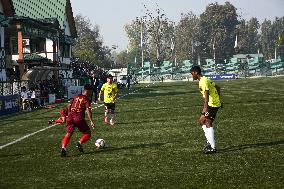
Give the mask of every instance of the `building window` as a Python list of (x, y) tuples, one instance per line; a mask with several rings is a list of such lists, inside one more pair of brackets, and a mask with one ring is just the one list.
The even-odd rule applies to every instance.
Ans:
[(70, 57), (70, 45), (68, 44), (62, 44), (60, 47), (60, 51), (61, 57)]
[(41, 52), (45, 52), (45, 47), (46, 39), (44, 38), (33, 38), (35, 39), (31, 39), (30, 45), (31, 51), (32, 53)]
[(70, 45), (69, 44), (65, 44), (64, 58), (65, 57), (70, 57)]
[(12, 54), (18, 54), (18, 43), (17, 39), (13, 38), (15, 39), (11, 39), (11, 50)]
[[(26, 53), (34, 53), (45, 52), (45, 47), (46, 39), (44, 38), (35, 38), (33, 39), (23, 39), (23, 52)], [(18, 54), (18, 39), (16, 38), (12, 38), (11, 41), (11, 50), (12, 54)]]

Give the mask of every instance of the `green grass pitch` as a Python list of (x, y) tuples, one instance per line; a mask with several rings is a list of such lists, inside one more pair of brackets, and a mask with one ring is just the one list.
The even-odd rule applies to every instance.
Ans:
[[(81, 154), (75, 147), (74, 142), (81, 136), (79, 132), (74, 133), (68, 147), (68, 157), (64, 158), (60, 157), (60, 146), (61, 140), (65, 133), (64, 125), (58, 125), (33, 135), (0, 150), (0, 189), (25, 188), (187, 188), (283, 188), (284, 182), (284, 77), (275, 77), (271, 78), (243, 79), (231, 81), (215, 81), (221, 86), (224, 108), (219, 111), (214, 125), (215, 129), (215, 138), (218, 150), (216, 154), (205, 155), (201, 152), (205, 141), (204, 133), (197, 122), (202, 106), (202, 99), (196, 82), (157, 83), (148, 87), (144, 84), (135, 85), (136, 92), (122, 98), (117, 102), (115, 127), (106, 126), (103, 122), (103, 107), (95, 109), (93, 114), (96, 124), (91, 140), (84, 144), (85, 154)], [(0, 116), (0, 146), (4, 145), (19, 138), (47, 127), (47, 120), (60, 117), (58, 111), (63, 104), (53, 109), (45, 109), (8, 116)], [(107, 148), (100, 150), (95, 150), (95, 138), (102, 138), (106, 140)], [(121, 91), (124, 95), (127, 90)]]

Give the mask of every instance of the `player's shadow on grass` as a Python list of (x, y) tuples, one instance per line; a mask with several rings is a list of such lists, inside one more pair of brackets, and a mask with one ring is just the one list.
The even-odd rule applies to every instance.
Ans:
[[(48, 116), (45, 115), (49, 115), (53, 110), (54, 112), (54, 108), (48, 109), (42, 109), (44, 108), (36, 110), (30, 111), (21, 111), (17, 113), (8, 115), (3, 117), (1, 117), (2, 125), (8, 125), (11, 123), (22, 122), (23, 120), (27, 121), (32, 120), (30, 121), (40, 120), (44, 120), (42, 119), (48, 120), (52, 118), (56, 118), (60, 116), (59, 113), (54, 113), (55, 115), (54, 117)], [(22, 117), (16, 120), (13, 118), (16, 116), (22, 116), (24, 117)], [(29, 116), (28, 118), (24, 116), (28, 116)], [(59, 110), (58, 108), (57, 112)]]
[(224, 103), (226, 107), (226, 105), (235, 106), (237, 104), (242, 104), (246, 105), (253, 104), (261, 104), (274, 102), (281, 103), (277, 101), (279, 101), (279, 98), (277, 97), (273, 98), (269, 98), (256, 100), (254, 98), (256, 97), (251, 97), (251, 99), (249, 99), (233, 100), (227, 101)]
[(17, 153), (19, 154), (6, 154), (0, 155), (0, 161), (1, 159), (2, 158), (13, 157), (17, 157), (24, 156), (24, 154)]
[(138, 92), (140, 93), (128, 93), (130, 94), (126, 97), (124, 98), (130, 99), (143, 98), (150, 97), (154, 97), (169, 96), (182, 95), (186, 94), (190, 94), (197, 93), (196, 91), (188, 91), (184, 92), (180, 91), (163, 91), (161, 92), (157, 90), (148, 89), (144, 89), (140, 91)]
[(181, 110), (181, 105), (183, 109), (195, 107), (201, 107), (203, 106), (199, 103), (195, 103), (197, 104), (183, 104), (176, 106), (167, 107), (163, 107), (155, 108), (156, 107), (150, 108), (144, 108), (130, 109), (132, 110), (127, 109), (123, 109), (123, 107), (117, 111), (116, 112), (117, 114), (129, 112), (141, 112), (156, 111), (160, 111), (171, 110), (171, 111), (175, 109), (179, 110), (180, 108)]
[(238, 151), (238, 150), (240, 151), (248, 149), (263, 148), (267, 148), (273, 146), (280, 145), (284, 145), (284, 141), (275, 141), (273, 142), (260, 143), (252, 144), (246, 144), (235, 146), (230, 147), (222, 149), (219, 149), (218, 152), (220, 153), (225, 152)]
[[(141, 120), (137, 121), (123, 122), (117, 122), (117, 124), (124, 125), (139, 124), (150, 123), (154, 122), (155, 123), (162, 123), (172, 121), (172, 122), (175, 121), (177, 122), (182, 120), (178, 117), (177, 118), (165, 119), (166, 118), (154, 119), (150, 120), (150, 119)], [(186, 119), (182, 121), (187, 121)]]
[(167, 144), (169, 144), (169, 142), (165, 142), (161, 143), (155, 143), (139, 144), (135, 144), (127, 146), (121, 147), (107, 147), (105, 148), (92, 151), (86, 152), (84, 154), (80, 154), (71, 156), (71, 157), (84, 155), (85, 154), (104, 153), (116, 151), (131, 150), (139, 149), (150, 148), (157, 148)]

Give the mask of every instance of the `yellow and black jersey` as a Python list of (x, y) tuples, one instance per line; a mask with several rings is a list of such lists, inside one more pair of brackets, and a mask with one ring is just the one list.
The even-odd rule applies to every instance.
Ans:
[(221, 105), (221, 104), (220, 100), (219, 95), (216, 88), (215, 87), (215, 83), (206, 77), (204, 76), (200, 78), (199, 84), (199, 88), (201, 93), (204, 98), (205, 96), (205, 91), (209, 91), (209, 98), (208, 105), (212, 107), (220, 107)]
[(116, 84), (115, 83), (111, 83), (111, 84), (106, 83), (102, 85), (101, 91), (105, 92), (104, 93), (104, 103), (114, 103), (114, 98), (116, 93), (118, 93), (118, 89)]

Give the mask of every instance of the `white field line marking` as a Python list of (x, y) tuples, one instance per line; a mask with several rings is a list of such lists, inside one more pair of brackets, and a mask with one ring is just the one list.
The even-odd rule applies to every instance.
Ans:
[[(24, 136), (9, 143), (5, 144), (1, 146), (0, 145), (0, 150), (1, 150), (6, 147), (19, 142), (23, 140), (40, 132), (44, 131), (53, 127), (59, 124), (60, 123), (56, 123), (56, 124), (46, 127), (37, 131)], [(142, 89), (144, 88), (142, 88), (138, 90), (136, 90), (131, 93), (126, 94), (118, 98), (119, 99), (123, 97), (128, 96), (128, 95), (136, 92)], [(91, 109), (94, 109), (104, 106), (104, 104), (102, 104), (98, 106), (94, 108)], [(149, 85), (154, 84), (156, 83), (151, 83), (146, 86), (145, 87), (145, 88), (151, 86)], [(3, 131), (0, 132), (1, 134)]]
[(55, 123), (57, 124), (52, 125), (37, 131), (24, 136), (11, 142), (4, 145), (0, 146), (0, 149), (2, 149), (6, 147), (21, 141), (24, 140), (24, 139), (34, 135), (38, 133), (53, 127), (59, 124), (60, 123)]

